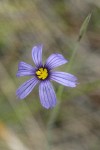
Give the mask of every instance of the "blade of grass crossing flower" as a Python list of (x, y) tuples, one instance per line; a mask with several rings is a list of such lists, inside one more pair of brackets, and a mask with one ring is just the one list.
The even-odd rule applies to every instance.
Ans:
[[(48, 142), (50, 143), (52, 135), (51, 134), (51, 130), (53, 126), (59, 112), (60, 107), (61, 103), (61, 98), (63, 91), (64, 87), (60, 85), (58, 89), (57, 96), (59, 99), (59, 100), (58, 104), (55, 108), (51, 113), (50, 118), (48, 124)], [(76, 43), (75, 42), (75, 47), (73, 51), (72, 55), (70, 59), (70, 61), (67, 68), (67, 71), (71, 70), (73, 62), (74, 62), (74, 60), (79, 44), (79, 43), (83, 37), (87, 29), (91, 16), (92, 13), (90, 13), (86, 18), (83, 23), (80, 29), (78, 39)]]
[(91, 18), (92, 13), (90, 13), (86, 18), (83, 23), (81, 27), (79, 32), (78, 41), (80, 41), (86, 32), (87, 28)]

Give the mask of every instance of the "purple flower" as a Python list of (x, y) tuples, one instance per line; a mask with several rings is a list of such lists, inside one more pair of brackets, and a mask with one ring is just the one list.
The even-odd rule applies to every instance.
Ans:
[(35, 67), (32, 66), (24, 62), (20, 62), (18, 66), (18, 68), (17, 77), (24, 76), (32, 76), (32, 78), (21, 85), (16, 92), (17, 97), (21, 99), (24, 99), (33, 89), (37, 84), (38, 82), (39, 84), (39, 93), (40, 101), (43, 107), (47, 108), (46, 109), (54, 107), (56, 104), (56, 95), (52, 85), (50, 82), (52, 80), (53, 80), (65, 86), (72, 87), (76, 87), (77, 83), (77, 78), (73, 75), (69, 73), (61, 72), (57, 71), (53, 71), (52, 69), (68, 62), (62, 55), (57, 53), (51, 54), (48, 58), (45, 63), (45, 65), (43, 65), (42, 60), (42, 45), (37, 45), (33, 47), (32, 52), (32, 58), (35, 64)]

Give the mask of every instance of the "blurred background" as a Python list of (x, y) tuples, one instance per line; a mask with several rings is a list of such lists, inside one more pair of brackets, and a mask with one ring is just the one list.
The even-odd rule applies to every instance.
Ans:
[[(78, 0), (30, 0), (0, 0), (0, 150), (71, 150), (100, 150), (100, 0), (85, 0), (84, 1)], [(77, 76), (80, 84), (75, 88), (71, 89), (64, 86), (60, 107), (55, 118), (54, 119), (51, 128), (49, 123), (53, 109), (47, 110), (40, 105), (38, 93), (38, 87), (36, 87), (30, 95), (25, 99), (21, 101), (16, 98), (16, 90), (22, 83), (28, 79), (28, 77), (16, 78), (16, 74), (19, 62), (23, 61), (34, 65), (31, 56), (31, 50), (33, 46), (39, 43), (43, 43), (43, 57), (44, 63), (48, 56), (52, 53), (58, 52), (65, 56), (69, 61), (73, 53), (75, 43), (77, 40), (80, 28), (84, 20), (90, 12), (92, 12), (92, 16), (88, 26), (87, 32), (80, 42), (79, 42), (76, 55), (74, 59), (74, 63), (70, 72)], [(63, 71), (67, 71), (67, 64), (66, 64), (56, 69)], [(58, 90), (59, 86), (55, 83), (53, 83), (56, 93), (59, 95)], [(49, 134), (50, 140), (48, 140), (48, 132)], [(57, 98), (59, 102), (59, 96), (58, 95)]]

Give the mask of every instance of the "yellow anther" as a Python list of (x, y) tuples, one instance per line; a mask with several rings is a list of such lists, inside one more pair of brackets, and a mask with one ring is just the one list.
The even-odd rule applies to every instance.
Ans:
[(48, 76), (48, 72), (46, 68), (39, 68), (36, 72), (36, 74), (38, 78), (43, 80), (47, 78)]

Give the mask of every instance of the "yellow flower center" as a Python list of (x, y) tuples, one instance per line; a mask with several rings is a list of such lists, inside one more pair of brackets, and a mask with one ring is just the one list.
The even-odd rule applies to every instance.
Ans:
[(39, 68), (36, 72), (36, 74), (38, 78), (43, 80), (47, 78), (48, 76), (48, 70), (45, 68)]

